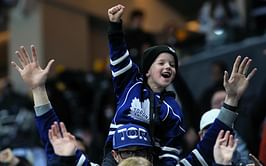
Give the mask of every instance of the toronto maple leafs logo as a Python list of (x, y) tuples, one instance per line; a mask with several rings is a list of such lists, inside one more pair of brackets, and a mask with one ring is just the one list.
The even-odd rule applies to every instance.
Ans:
[(150, 103), (148, 99), (147, 99), (142, 102), (141, 103), (139, 99), (135, 97), (132, 101), (131, 103), (130, 112), (129, 116), (133, 118), (134, 119), (147, 123), (149, 123), (149, 111)]

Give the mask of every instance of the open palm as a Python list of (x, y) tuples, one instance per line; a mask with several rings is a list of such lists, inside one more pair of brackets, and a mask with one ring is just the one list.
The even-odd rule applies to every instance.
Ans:
[(241, 63), (241, 58), (242, 57), (238, 56), (235, 61), (234, 63), (232, 72), (230, 78), (228, 78), (228, 73), (229, 72), (225, 71), (224, 78), (224, 85), (227, 95), (231, 97), (236, 97), (236, 99), (239, 99), (243, 94), (247, 87), (248, 87), (249, 81), (254, 75), (257, 69), (255, 67), (248, 75), (248, 70), (252, 60), (247, 57), (245, 57)]
[(232, 159), (234, 151), (235, 151), (237, 144), (237, 140), (234, 139), (232, 135), (230, 135), (230, 131), (227, 131), (224, 135), (224, 131), (220, 131), (217, 137), (216, 142), (214, 146), (214, 158), (216, 163), (220, 164), (224, 164), (226, 165), (231, 164)]
[[(54, 123), (48, 133), (49, 139), (53, 147), (55, 154), (59, 155), (60, 156), (71, 156), (75, 154), (76, 148), (76, 140), (74, 136), (68, 132), (67, 131), (65, 126), (63, 122), (60, 122), (60, 129), (57, 122), (54, 122)], [(61, 133), (60, 131), (61, 128)]]
[(18, 66), (13, 60), (11, 63), (20, 74), (25, 83), (32, 89), (33, 89), (39, 86), (44, 85), (51, 66), (54, 61), (55, 60), (50, 60), (45, 69), (42, 69), (39, 65), (37, 58), (37, 54), (36, 49), (34, 46), (31, 46), (31, 57), (28, 53), (24, 47), (22, 46), (20, 50), (15, 52), (17, 53), (16, 54), (20, 63), (21, 67)]

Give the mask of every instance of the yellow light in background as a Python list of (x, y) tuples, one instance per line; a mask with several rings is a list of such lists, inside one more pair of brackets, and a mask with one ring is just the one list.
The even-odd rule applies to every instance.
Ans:
[(4, 32), (0, 32), (0, 44), (5, 43), (9, 40), (10, 33), (7, 31), (2, 31)]
[(199, 22), (195, 20), (191, 20), (193, 21), (188, 21), (186, 24), (186, 29), (193, 32), (198, 32), (199, 30), (199, 26), (200, 28)]
[(97, 58), (99, 59), (95, 59), (93, 63), (93, 71), (97, 73), (100, 73), (104, 71), (106, 67), (106, 63), (105, 62), (103, 59)]
[(178, 41), (182, 42), (186, 40), (188, 36), (187, 31), (184, 29), (178, 29), (176, 32), (176, 37)]
[(63, 73), (65, 71), (65, 67), (64, 66), (59, 64), (59, 66), (58, 64), (55, 68), (56, 73), (59, 74)]

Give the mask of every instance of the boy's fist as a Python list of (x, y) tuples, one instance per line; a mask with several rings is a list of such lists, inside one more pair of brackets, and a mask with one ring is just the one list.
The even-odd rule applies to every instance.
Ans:
[(125, 7), (123, 5), (119, 4), (118, 5), (111, 7), (113, 8), (108, 9), (108, 13), (109, 19), (111, 22), (119, 22), (122, 15)]

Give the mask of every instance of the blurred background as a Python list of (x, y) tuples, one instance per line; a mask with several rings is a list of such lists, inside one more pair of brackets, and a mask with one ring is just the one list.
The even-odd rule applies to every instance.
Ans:
[(108, 8), (119, 3), (123, 4), (126, 8), (123, 18), (124, 28), (129, 50), (134, 61), (139, 64), (144, 49), (155, 44), (166, 44), (173, 47), (179, 52), (180, 68), (178, 76), (178, 82), (174, 83), (174, 89), (182, 106), (186, 118), (188, 133), (184, 138), (184, 155), (193, 148), (198, 139), (197, 135), (200, 117), (203, 113), (212, 108), (211, 101), (214, 93), (222, 89), (223, 70), (231, 70), (232, 63), (237, 55), (248, 56), (253, 59), (253, 65), (259, 69), (246, 94), (241, 100), (239, 117), (236, 123), (235, 127), (247, 145), (249, 151), (259, 157), (260, 143), (263, 139), (262, 134), (263, 123), (265, 115), (266, 74), (266, 0), (260, 0), (155, 0), (96, 0), (0, 0), (0, 150), (10, 146), (15, 154), (25, 156), (36, 165), (45, 165), (45, 156), (35, 128), (33, 105), (31, 94), (17, 73), (10, 65), (11, 60), (16, 59), (14, 52), (22, 45), (29, 49), (32, 43), (37, 47), (40, 61), (43, 67), (52, 58), (56, 60), (47, 83), (50, 100), (60, 117), (71, 131), (78, 137), (87, 148), (87, 153), (93, 161), (100, 163), (102, 158), (104, 141), (108, 132), (109, 124), (114, 114), (115, 103), (109, 67), (107, 33), (108, 22), (107, 13)]

